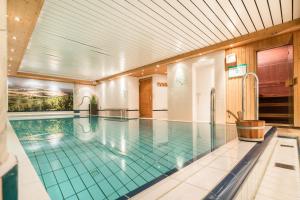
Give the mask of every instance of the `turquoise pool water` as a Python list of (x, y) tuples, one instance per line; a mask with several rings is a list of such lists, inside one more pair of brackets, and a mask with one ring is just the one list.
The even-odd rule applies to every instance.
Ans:
[(219, 125), (212, 127), (208, 124), (198, 123), (175, 122), (159, 120), (144, 120), (140, 119), (130, 120), (121, 120), (96, 117), (88, 118), (70, 117), (68, 118), (36, 119), (28, 120), (10, 120), (12, 125), (34, 167), (50, 196), (52, 200), (67, 199), (93, 200), (108, 199), (125, 199), (139, 192), (171, 174), (188, 164), (236, 137), (234, 128)]

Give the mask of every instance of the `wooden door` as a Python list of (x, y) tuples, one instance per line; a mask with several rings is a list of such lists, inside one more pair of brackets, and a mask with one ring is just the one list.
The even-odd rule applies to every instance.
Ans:
[(148, 78), (146, 79), (141, 79), (139, 82), (139, 103), (140, 117), (146, 117), (151, 118), (152, 116), (152, 78)]

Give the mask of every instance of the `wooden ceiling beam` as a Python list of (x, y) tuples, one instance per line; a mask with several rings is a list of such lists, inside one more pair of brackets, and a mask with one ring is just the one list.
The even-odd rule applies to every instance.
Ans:
[(83, 80), (81, 80), (69, 78), (62, 77), (52, 76), (37, 74), (30, 73), (24, 72), (18, 72), (18, 73), (11, 75), (8, 76), (12, 77), (25, 78), (41, 80), (54, 81), (58, 82), (73, 83), (88, 85), (94, 85), (97, 83), (93, 81)]
[(8, 62), (8, 74), (16, 75), (19, 68), (23, 59), (26, 49), (27, 48), (33, 31), (38, 19), (41, 10), (45, 0), (7, 0), (7, 24), (8, 32), (7, 36), (8, 50), (8, 58), (7, 64)]

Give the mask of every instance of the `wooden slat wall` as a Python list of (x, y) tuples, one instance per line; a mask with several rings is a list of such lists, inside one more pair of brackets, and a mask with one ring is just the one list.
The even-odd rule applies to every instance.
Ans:
[[(236, 53), (237, 59), (237, 64), (248, 64), (248, 72), (256, 72), (256, 52), (262, 50), (273, 48), (289, 44), (292, 44), (292, 35), (294, 35), (290, 33), (288, 34), (282, 35), (271, 38), (264, 40), (259, 41), (242, 46), (226, 50), (226, 55), (232, 53)], [(229, 80), (227, 76), (227, 109), (235, 113), (242, 110), (242, 78), (233, 78)], [(254, 103), (255, 103), (254, 98), (254, 82), (253, 78), (248, 78), (247, 82), (246, 91), (246, 116), (245, 114), (246, 119), (254, 119), (255, 112)], [(227, 123), (235, 123), (235, 118), (227, 116)], [(299, 68), (298, 72), (300, 71), (300, 67), (298, 64)]]
[(298, 85), (297, 83), (294, 87), (294, 126), (300, 127), (300, 31), (298, 31), (293, 33), (293, 40), (294, 64), (294, 77), (298, 79)]

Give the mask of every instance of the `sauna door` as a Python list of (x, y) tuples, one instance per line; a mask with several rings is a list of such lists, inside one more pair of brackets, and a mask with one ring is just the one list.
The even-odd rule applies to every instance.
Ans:
[(293, 49), (292, 45), (288, 45), (280, 47), (257, 52), (257, 73), (260, 81), (259, 86), (259, 119), (264, 120), (268, 123), (284, 124), (288, 124), (292, 125), (294, 120), (293, 97)]
[(139, 82), (139, 103), (140, 117), (152, 118), (152, 78), (148, 78), (146, 79), (141, 79)]

